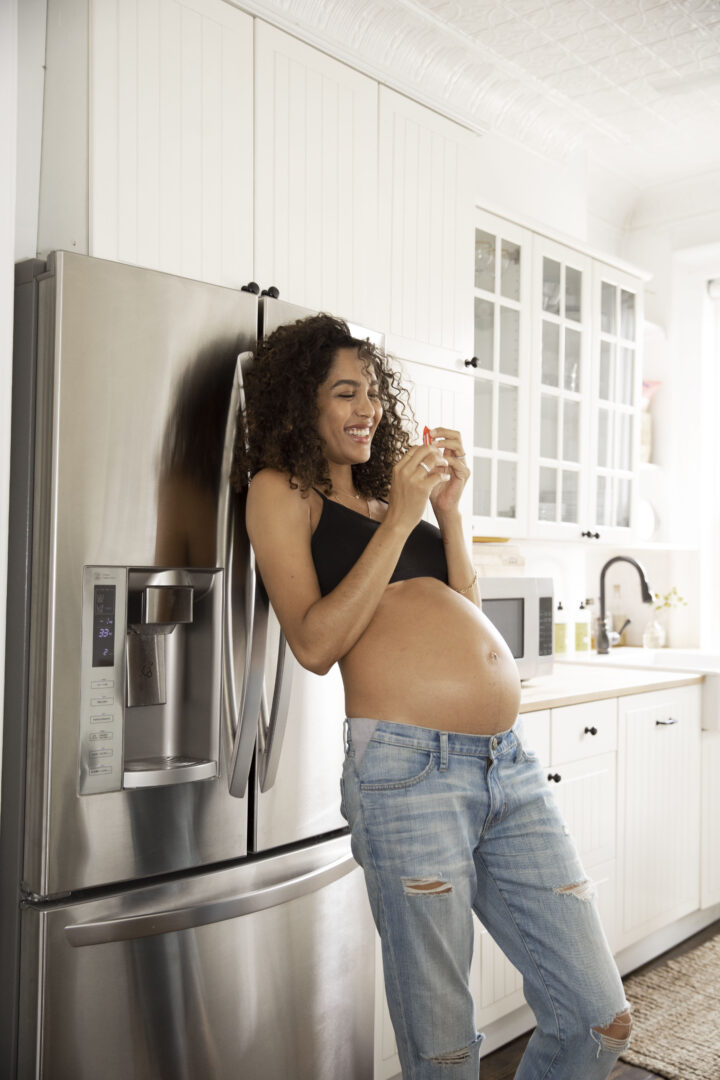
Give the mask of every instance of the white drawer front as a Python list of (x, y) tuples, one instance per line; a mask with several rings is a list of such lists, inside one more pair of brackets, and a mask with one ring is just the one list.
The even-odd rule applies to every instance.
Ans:
[(617, 747), (617, 699), (604, 699), (558, 708), (552, 710), (551, 725), (551, 761), (554, 766), (566, 761), (573, 761), (585, 757), (613, 752)]

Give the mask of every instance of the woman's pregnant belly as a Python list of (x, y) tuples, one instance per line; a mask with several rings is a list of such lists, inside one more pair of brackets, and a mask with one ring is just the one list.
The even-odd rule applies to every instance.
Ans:
[(507, 730), (516, 719), (520, 701), (520, 683), (516, 664), (502, 636), (476, 606), (435, 578), (417, 578), (389, 585), (368, 627), (340, 664), (344, 682), (347, 714), (452, 731), (489, 734)]

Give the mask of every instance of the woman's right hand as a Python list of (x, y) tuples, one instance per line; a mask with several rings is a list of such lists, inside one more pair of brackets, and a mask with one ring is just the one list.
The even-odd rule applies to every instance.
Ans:
[(388, 509), (385, 521), (404, 526), (408, 533), (419, 523), (425, 511), (430, 494), (437, 485), (445, 483), (450, 479), (450, 474), (442, 451), (424, 443), (413, 447), (396, 463), (393, 469), (391, 488), (388, 498)]

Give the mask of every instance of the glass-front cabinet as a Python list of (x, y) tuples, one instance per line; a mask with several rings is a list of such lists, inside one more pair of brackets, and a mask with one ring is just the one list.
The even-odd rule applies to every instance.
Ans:
[(642, 324), (642, 296), (636, 279), (612, 267), (597, 263), (593, 267), (593, 320), (597, 330), (594, 336), (594, 381), (593, 392), (594, 414), (591, 419), (592, 451), (590, 509), (593, 514), (593, 530), (607, 540), (620, 539), (632, 529), (636, 499), (639, 434), (639, 406), (642, 384), (639, 329)]
[(529, 450), (528, 426), (529, 410), (529, 354), (531, 274), (531, 234), (507, 221), (478, 211), (475, 232), (474, 319), (474, 357), (466, 363), (472, 374), (473, 411), (472, 492), (473, 528), (476, 535), (518, 536), (527, 534), (527, 470), (525, 466)]
[(591, 388), (592, 264), (590, 258), (536, 235), (533, 239), (533, 369), (531, 374), (532, 404), (530, 477), (531, 499), (531, 535), (579, 537), (586, 513), (589, 478), (588, 414)]

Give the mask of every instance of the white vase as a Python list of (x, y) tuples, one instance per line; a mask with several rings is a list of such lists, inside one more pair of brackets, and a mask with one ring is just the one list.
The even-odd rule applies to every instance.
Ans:
[(642, 637), (643, 647), (650, 649), (662, 648), (665, 644), (666, 640), (666, 630), (662, 623), (656, 618), (647, 623), (644, 629)]

